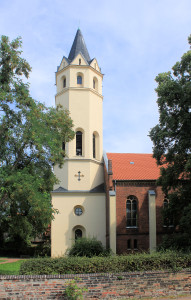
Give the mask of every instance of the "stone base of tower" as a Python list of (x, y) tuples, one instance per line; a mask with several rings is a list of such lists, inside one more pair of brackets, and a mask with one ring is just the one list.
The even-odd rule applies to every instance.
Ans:
[(51, 257), (57, 257), (65, 255), (67, 249), (71, 247), (75, 240), (77, 234), (82, 234), (82, 237), (96, 237), (105, 247), (106, 243), (106, 207), (105, 203), (106, 199), (105, 193), (82, 192), (78, 192), (66, 191), (62, 192), (62, 187), (57, 191), (52, 193), (52, 201), (53, 207), (59, 211), (55, 218), (52, 222), (51, 227)]

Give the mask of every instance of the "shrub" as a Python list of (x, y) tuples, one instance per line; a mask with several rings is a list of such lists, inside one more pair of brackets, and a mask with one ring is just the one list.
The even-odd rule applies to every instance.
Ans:
[(103, 255), (101, 256), (106, 256), (108, 255), (110, 251), (107, 251), (102, 244), (100, 240), (99, 242), (96, 238), (78, 238), (75, 243), (67, 252), (68, 256), (80, 256), (80, 257), (84, 256), (89, 257), (98, 256)]
[(34, 255), (35, 256), (50, 256), (51, 254), (51, 245), (50, 240), (47, 240), (43, 242), (38, 244), (35, 248)]
[(105, 273), (109, 272), (112, 273), (129, 272), (140, 271), (161, 270), (170, 269), (175, 271), (181, 268), (187, 268), (191, 267), (191, 254), (186, 254), (169, 251), (167, 252), (163, 252), (151, 254), (138, 254), (122, 256), (94, 257), (90, 258), (86, 257), (74, 257), (50, 258), (42, 258), (27, 260), (21, 264), (20, 274), (24, 275), (26, 274), (30, 275), (55, 274), (69, 274), (92, 273)]
[(186, 252), (190, 252), (191, 250), (191, 237), (186, 233), (175, 233), (169, 236), (169, 235), (164, 236), (163, 239), (162, 243), (159, 245), (158, 249), (160, 250), (164, 249), (164, 250), (168, 249), (178, 251)]

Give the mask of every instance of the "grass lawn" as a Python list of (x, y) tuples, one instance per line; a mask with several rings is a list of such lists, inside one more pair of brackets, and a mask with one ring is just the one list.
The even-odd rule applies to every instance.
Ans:
[(3, 262), (7, 261), (5, 260), (7, 259), (0, 259), (0, 263)]
[(11, 263), (1, 264), (0, 265), (0, 275), (19, 275), (20, 266), (23, 261), (24, 260), (19, 260), (19, 261)]

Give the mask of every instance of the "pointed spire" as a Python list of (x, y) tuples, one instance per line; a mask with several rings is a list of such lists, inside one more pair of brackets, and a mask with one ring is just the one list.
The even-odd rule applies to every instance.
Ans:
[(83, 36), (80, 29), (78, 28), (73, 44), (69, 54), (68, 58), (71, 62), (77, 55), (77, 54), (81, 52), (82, 56), (83, 55), (87, 62), (89, 62), (91, 60), (85, 43)]

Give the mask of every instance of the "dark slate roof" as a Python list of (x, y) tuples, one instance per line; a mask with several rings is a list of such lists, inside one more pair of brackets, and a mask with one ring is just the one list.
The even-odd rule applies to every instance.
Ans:
[(91, 61), (85, 42), (83, 36), (80, 30), (81, 29), (78, 29), (76, 35), (71, 49), (69, 54), (68, 58), (71, 62), (80, 52), (89, 64), (90, 59)]
[(94, 188), (90, 190), (68, 190), (62, 187), (60, 187), (56, 189), (53, 191), (51, 192), (54, 193), (104, 193), (105, 191), (104, 184), (100, 184), (102, 185), (97, 186)]

